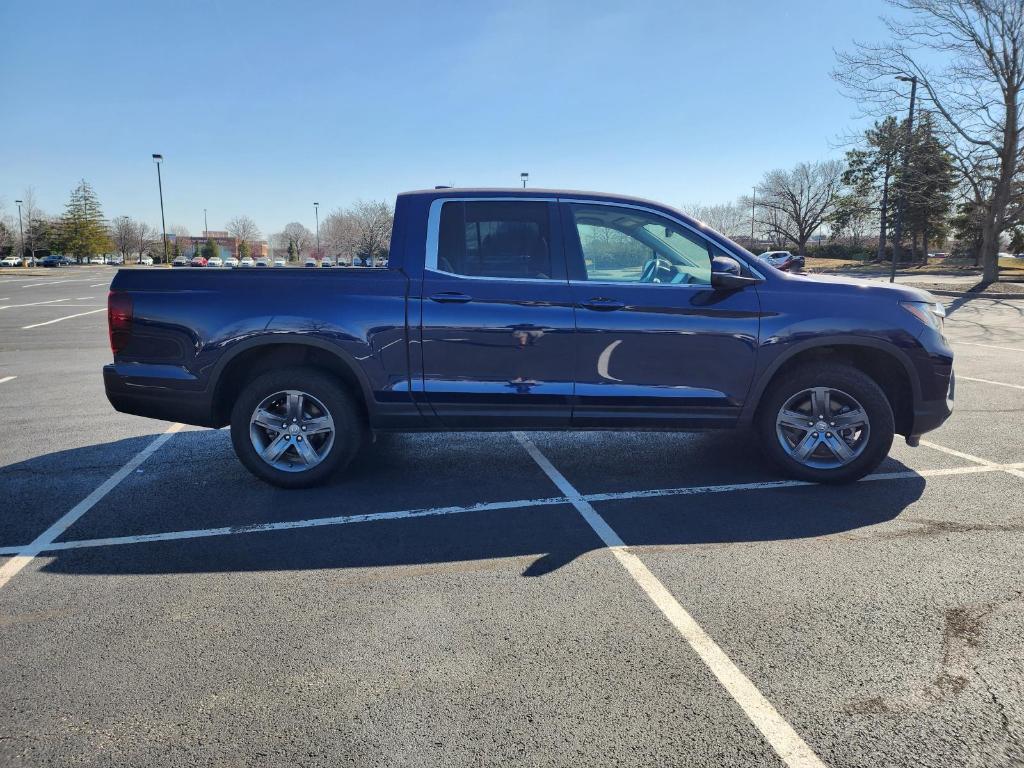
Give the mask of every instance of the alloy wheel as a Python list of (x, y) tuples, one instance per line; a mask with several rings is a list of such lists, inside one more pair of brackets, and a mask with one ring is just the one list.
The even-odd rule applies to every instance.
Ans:
[(836, 469), (850, 463), (862, 454), (867, 444), (870, 432), (870, 422), (866, 411), (858, 401), (847, 393), (829, 387), (815, 387), (802, 390), (789, 398), (776, 415), (776, 431), (779, 441), (787, 455), (804, 466), (816, 469)]
[(304, 472), (321, 463), (330, 452), (334, 444), (336, 433), (334, 421), (326, 406), (317, 398), (305, 392), (290, 389), (275, 393), (263, 399), (254, 411), (250, 419), (249, 437), (256, 452), (264, 462), (276, 469), (287, 472)]

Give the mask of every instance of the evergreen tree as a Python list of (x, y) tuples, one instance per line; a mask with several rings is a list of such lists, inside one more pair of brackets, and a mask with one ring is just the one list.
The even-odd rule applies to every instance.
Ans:
[(59, 239), (61, 247), (65, 254), (80, 259), (107, 252), (111, 246), (106, 223), (99, 200), (91, 186), (84, 179), (72, 192), (59, 223)]
[(923, 236), (924, 261), (927, 261), (927, 242), (937, 237), (944, 239), (947, 231), (947, 221), (952, 205), (955, 174), (952, 158), (936, 134), (932, 116), (925, 111), (914, 129), (906, 179), (900, 173), (896, 188), (901, 193), (906, 192), (906, 204), (904, 214), (904, 234), (910, 236), (916, 245), (918, 234)]
[(239, 243), (238, 248), (238, 257), (241, 261), (241, 259), (246, 258), (250, 256), (251, 249), (249, 243), (243, 240)]
[(219, 255), (219, 248), (215, 242), (211, 237), (203, 246), (201, 252), (203, 257), (208, 260)]
[(295, 260), (298, 252), (297, 248), (294, 240), (290, 239), (288, 245), (287, 249), (288, 257), (290, 262)]
[(846, 152), (847, 169), (844, 175), (844, 183), (853, 188), (858, 196), (873, 199), (880, 216), (877, 258), (881, 261), (885, 255), (888, 227), (896, 198), (892, 188), (898, 169), (899, 154), (903, 144), (905, 132), (896, 119), (890, 116), (879, 122), (865, 132), (863, 147)]

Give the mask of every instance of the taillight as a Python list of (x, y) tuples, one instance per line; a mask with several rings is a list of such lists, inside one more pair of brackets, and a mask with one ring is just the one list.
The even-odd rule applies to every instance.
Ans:
[(133, 306), (131, 297), (125, 293), (111, 291), (108, 295), (108, 324), (110, 344), (112, 351), (115, 355), (124, 349), (130, 340), (133, 316)]

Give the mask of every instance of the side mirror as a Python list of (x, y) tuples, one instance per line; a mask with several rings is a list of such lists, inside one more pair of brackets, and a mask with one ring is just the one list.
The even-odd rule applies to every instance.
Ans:
[(761, 282), (758, 278), (745, 276), (742, 273), (742, 267), (736, 259), (728, 256), (715, 256), (712, 261), (711, 270), (711, 287), (722, 290), (733, 290), (738, 289)]

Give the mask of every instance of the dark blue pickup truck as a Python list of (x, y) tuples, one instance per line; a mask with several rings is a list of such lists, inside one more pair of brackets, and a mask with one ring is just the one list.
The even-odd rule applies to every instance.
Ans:
[(943, 335), (943, 308), (933, 297), (916, 289), (850, 280), (813, 278), (780, 272), (723, 236), (671, 208), (645, 200), (596, 193), (445, 188), (398, 196), (387, 267), (322, 270), (120, 270), (109, 296), (109, 323), (114, 362), (103, 369), (107, 396), (119, 412), (212, 427), (229, 426), (238, 458), (258, 477), (286, 488), (312, 485), (348, 463), (370, 434), (381, 431), (638, 429), (663, 430), (752, 429), (768, 455), (789, 475), (816, 482), (849, 482), (873, 470), (887, 453), (896, 432), (912, 444), (951, 415), (954, 355)]

